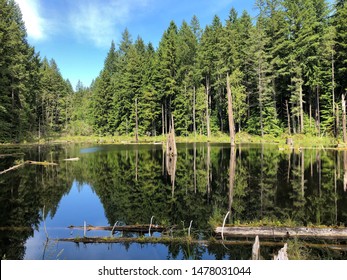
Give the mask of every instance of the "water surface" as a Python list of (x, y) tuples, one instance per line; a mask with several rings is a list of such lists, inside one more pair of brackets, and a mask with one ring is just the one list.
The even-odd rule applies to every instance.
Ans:
[[(213, 234), (210, 224), (215, 221), (221, 221), (226, 213), (232, 211), (228, 223), (240, 224), (271, 221), (280, 224), (342, 226), (347, 225), (347, 152), (310, 149), (299, 151), (279, 151), (276, 145), (239, 145), (234, 151), (226, 144), (178, 144), (178, 157), (168, 162), (161, 145), (91, 145), (79, 144), (50, 146), (10, 147), (0, 149), (0, 154), (23, 153), (14, 157), (0, 157), (0, 170), (4, 170), (24, 160), (49, 161), (57, 162), (57, 166), (26, 165), (19, 169), (0, 175), (0, 251), (2, 258), (13, 259), (250, 259), (252, 245), (214, 246), (147, 244), (99, 244), (79, 245), (54, 240), (60, 238), (83, 236), (83, 231), (67, 229), (71, 225), (83, 225), (84, 221), (90, 225), (139, 224), (148, 224), (153, 215), (154, 224), (175, 225), (179, 235), (185, 235), (192, 220), (192, 237), (199, 239), (209, 239)], [(309, 258), (336, 259), (347, 259), (346, 252), (310, 248), (307, 252)], [(263, 246), (261, 253), (267, 260), (278, 250), (278, 246), (269, 247)], [(86, 236), (108, 236), (110, 232), (100, 231), (89, 231)], [(65, 158), (79, 157), (80, 161), (64, 161)], [(137, 236), (125, 232), (123, 236)]]

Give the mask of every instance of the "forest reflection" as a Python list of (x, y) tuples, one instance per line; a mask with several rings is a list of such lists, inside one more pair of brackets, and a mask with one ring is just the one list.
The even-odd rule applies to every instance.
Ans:
[[(309, 149), (298, 151), (279, 151), (276, 145), (240, 145), (235, 148), (222, 144), (178, 144), (178, 155), (169, 161), (160, 145), (107, 145), (96, 147), (80, 145), (29, 147), (21, 150), (24, 154), (24, 159), (59, 162), (57, 167), (29, 166), (3, 174), (0, 178), (0, 253), (3, 258), (22, 259), (25, 254), (25, 242), (39, 226), (43, 218), (43, 208), (48, 216), (53, 218), (59, 209), (59, 204), (63, 196), (68, 195), (73, 181), (90, 186), (100, 199), (110, 226), (118, 220), (126, 224), (147, 224), (153, 215), (157, 224), (176, 225), (185, 229), (193, 219), (193, 233), (200, 238), (208, 238), (212, 235), (209, 223), (212, 219), (219, 221), (230, 210), (229, 223), (242, 224), (260, 221), (273, 221), (280, 224), (289, 222), (298, 225), (327, 225), (346, 226), (347, 216), (347, 151)], [(0, 171), (15, 164), (17, 158), (6, 157), (0, 159)], [(79, 156), (80, 161), (68, 162), (62, 159)], [(193, 253), (199, 255), (199, 249), (192, 248)], [(91, 147), (90, 152), (84, 152)]]

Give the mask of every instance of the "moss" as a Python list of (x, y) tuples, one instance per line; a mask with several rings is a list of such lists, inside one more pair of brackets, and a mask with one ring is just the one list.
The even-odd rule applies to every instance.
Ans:
[(277, 227), (295, 227), (300, 226), (298, 223), (290, 219), (280, 220), (268, 218), (264, 218), (264, 219), (257, 220), (245, 222), (242, 222), (242, 223), (238, 220), (235, 221), (233, 225), (235, 226), (239, 226), (258, 227), (264, 226)]

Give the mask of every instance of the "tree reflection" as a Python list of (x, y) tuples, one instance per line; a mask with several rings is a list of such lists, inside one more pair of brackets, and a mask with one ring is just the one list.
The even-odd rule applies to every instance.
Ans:
[[(52, 219), (59, 210), (59, 203), (63, 195), (68, 193), (74, 180), (80, 184), (88, 183), (99, 197), (110, 225), (118, 221), (128, 224), (147, 224), (153, 215), (157, 224), (176, 225), (177, 232), (183, 232), (193, 219), (192, 233), (197, 238), (208, 238), (213, 234), (208, 221), (216, 211), (223, 214), (231, 210), (230, 223), (245, 223), (263, 220), (276, 221), (283, 223), (291, 221), (299, 225), (317, 224), (332, 225), (345, 225), (347, 220), (347, 198), (346, 194), (347, 152), (308, 150), (288, 152), (280, 152), (276, 146), (262, 145), (243, 145), (241, 154), (240, 147), (232, 148), (228, 145), (196, 144), (181, 144), (177, 146), (179, 157), (175, 157), (171, 162), (166, 162), (166, 156), (161, 147), (145, 145), (129, 146), (123, 145), (106, 147), (93, 153), (79, 155), (80, 146), (51, 146), (25, 150), (25, 157), (29, 159), (52, 160), (60, 164), (56, 167), (29, 166), (0, 176), (0, 255), (10, 259), (22, 259), (25, 254), (25, 242), (39, 226), (42, 221), (42, 208)], [(169, 245), (168, 249), (171, 254), (167, 257), (174, 259), (179, 257), (195, 259), (203, 258), (205, 251), (198, 246)], [(207, 252), (214, 254), (216, 258), (234, 258), (222, 248), (212, 246)], [(62, 162), (63, 158), (81, 156), (81, 160), (73, 163)], [(251, 251), (245, 253), (237, 252), (240, 258), (249, 258)], [(0, 165), (6, 167), (14, 164), (7, 159)], [(340, 158), (342, 170), (338, 169)], [(343, 178), (339, 178), (339, 173), (344, 173)]]

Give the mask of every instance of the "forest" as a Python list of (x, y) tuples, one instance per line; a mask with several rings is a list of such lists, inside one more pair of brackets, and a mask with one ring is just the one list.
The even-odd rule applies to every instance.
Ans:
[(41, 58), (39, 53), (28, 43), (26, 30), (19, 7), (13, 0), (0, 0), (0, 143), (30, 141), (60, 135), (134, 136), (136, 126), (140, 136), (154, 136), (166, 134), (169, 130), (171, 117), (175, 119), (175, 131), (178, 136), (215, 135), (229, 134), (227, 86), (227, 75), (230, 85), (235, 126), (235, 131), (262, 136), (266, 135), (301, 134), (340, 138), (345, 124), (345, 95), (347, 87), (347, 1), (338, 0), (333, 4), (325, 0), (256, 0), (257, 16), (253, 19), (246, 10), (240, 15), (232, 7), (227, 19), (220, 19), (217, 14), (209, 25), (202, 28), (196, 15), (188, 22), (184, 21), (179, 25), (171, 20), (157, 47), (150, 43), (146, 44), (139, 35), (134, 40), (128, 30), (124, 30), (120, 42), (110, 42), (110, 47), (102, 70), (89, 87), (79, 82), (74, 89), (69, 81), (63, 78), (54, 59)]

